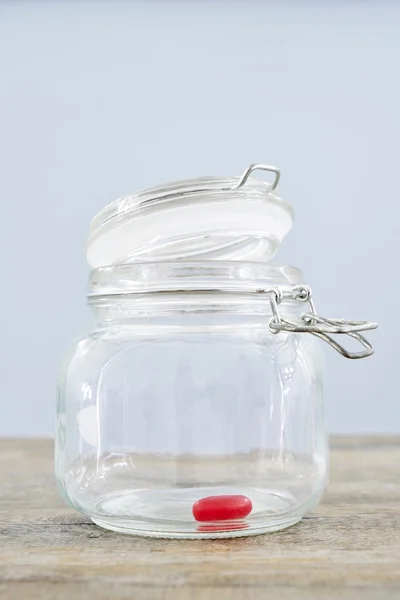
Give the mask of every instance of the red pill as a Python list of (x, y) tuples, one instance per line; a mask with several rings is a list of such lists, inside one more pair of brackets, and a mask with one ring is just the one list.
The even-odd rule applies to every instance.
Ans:
[(193, 504), (192, 511), (193, 515), (196, 520), (201, 522), (222, 521), (238, 519), (242, 519), (249, 515), (252, 509), (252, 503), (250, 499), (243, 495), (223, 495), (219, 496), (212, 496), (199, 499)]

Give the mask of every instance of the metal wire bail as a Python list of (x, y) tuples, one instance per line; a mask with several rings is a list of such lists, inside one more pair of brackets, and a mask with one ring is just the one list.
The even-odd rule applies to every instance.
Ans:
[(238, 183), (229, 190), (234, 191), (240, 189), (246, 182), (253, 171), (257, 170), (261, 170), (271, 172), (275, 174), (275, 178), (270, 185), (272, 192), (276, 188), (280, 180), (280, 175), (281, 177), (280, 171), (277, 167), (268, 165), (260, 164), (251, 164), (245, 171), (241, 177)]
[[(311, 289), (307, 286), (294, 286), (291, 291), (282, 293), (282, 290), (273, 289), (269, 290), (271, 310), (273, 315), (269, 323), (269, 328), (272, 333), (277, 334), (283, 331), (299, 333), (309, 333), (325, 341), (338, 352), (343, 356), (350, 359), (358, 359), (370, 356), (374, 351), (372, 346), (360, 332), (375, 329), (378, 327), (377, 323), (365, 321), (354, 321), (339, 319), (328, 318), (317, 315), (313, 301)], [(297, 321), (286, 319), (280, 315), (278, 306), (284, 298), (295, 300), (308, 303), (309, 312), (302, 313)], [(363, 346), (364, 350), (353, 352), (348, 350), (331, 337), (332, 334), (348, 335), (359, 342)]]

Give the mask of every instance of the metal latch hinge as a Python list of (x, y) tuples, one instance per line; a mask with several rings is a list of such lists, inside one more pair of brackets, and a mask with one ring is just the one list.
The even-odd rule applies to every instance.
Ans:
[[(373, 354), (373, 347), (360, 332), (376, 329), (377, 323), (365, 321), (354, 321), (322, 317), (317, 314), (313, 300), (311, 289), (305, 285), (293, 286), (290, 291), (277, 288), (270, 290), (265, 290), (270, 296), (270, 303), (273, 316), (269, 323), (269, 330), (275, 334), (282, 332), (308, 333), (318, 337), (325, 341), (343, 356), (352, 359), (364, 358)], [(308, 311), (301, 314), (296, 321), (282, 317), (279, 311), (279, 304), (285, 299), (291, 299), (308, 304)], [(347, 335), (355, 339), (363, 346), (364, 350), (353, 352), (348, 350), (331, 337), (332, 334)]]

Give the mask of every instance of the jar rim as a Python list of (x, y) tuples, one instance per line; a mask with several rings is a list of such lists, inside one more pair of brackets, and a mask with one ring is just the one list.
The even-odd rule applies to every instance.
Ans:
[(299, 268), (287, 265), (241, 261), (199, 261), (137, 262), (96, 268), (91, 272), (88, 287), (88, 299), (109, 296), (119, 296), (135, 294), (202, 292), (240, 293), (246, 294), (259, 292), (269, 288), (278, 286), (282, 288), (303, 284), (303, 275)]

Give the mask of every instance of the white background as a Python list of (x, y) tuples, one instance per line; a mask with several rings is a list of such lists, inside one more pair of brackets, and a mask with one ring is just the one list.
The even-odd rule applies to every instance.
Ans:
[(326, 418), (331, 432), (400, 432), (399, 372), (399, 274), (400, 4), (395, 2), (208, 2), (17, 2), (0, 2), (0, 228), (1, 402), (0, 435), (51, 435), (53, 431), (57, 369), (63, 353), (73, 339), (90, 327), (91, 316), (85, 305), (86, 278), (85, 243), (90, 219), (100, 208), (121, 194), (167, 181), (203, 175), (239, 175), (250, 162), (276, 163), (282, 170), (281, 193), (296, 210), (296, 225), (278, 253), (276, 262), (295, 264), (303, 269), (322, 315), (378, 320), (381, 328), (371, 335), (377, 354), (365, 361), (348, 361), (327, 348)]

